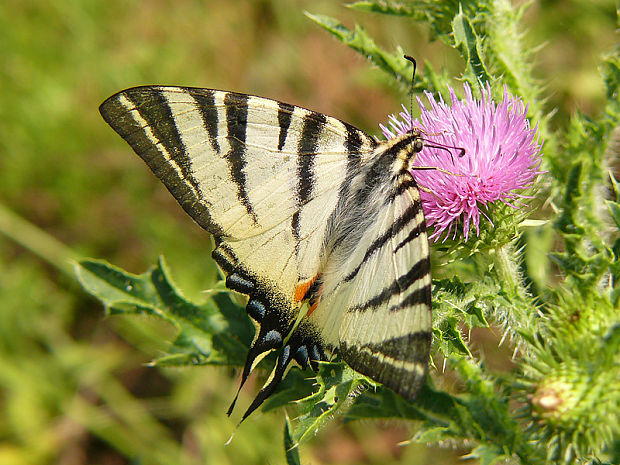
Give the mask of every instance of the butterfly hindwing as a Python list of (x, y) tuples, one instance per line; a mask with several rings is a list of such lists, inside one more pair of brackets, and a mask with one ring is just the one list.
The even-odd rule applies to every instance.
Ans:
[[(374, 232), (373, 236), (379, 239), (363, 252), (366, 258), (355, 280), (354, 298), (347, 307), (339, 332), (340, 350), (345, 361), (353, 368), (388, 386), (408, 399), (413, 399), (420, 388), (426, 373), (431, 339), (431, 287), (429, 251), (419, 193), (415, 188), (408, 188), (394, 199), (385, 209), (385, 221), (383, 227)], [(382, 244), (377, 252), (371, 253), (378, 242)], [(406, 182), (410, 174), (406, 173), (402, 182)], [(366, 283), (366, 292), (359, 290)]]
[[(363, 132), (336, 119), (282, 102), (232, 92), (193, 88), (150, 86), (128, 89), (109, 98), (99, 108), (105, 120), (130, 144), (193, 219), (216, 238), (213, 257), (227, 276), (226, 286), (249, 296), (246, 310), (259, 326), (242, 374), (241, 386), (258, 360), (268, 351), (281, 348), (273, 374), (244, 415), (244, 419), (268, 397), (281, 380), (290, 361), (317, 368), (317, 361), (325, 359), (324, 349), (339, 350), (349, 365), (409, 398), (414, 397), (426, 370), (430, 337), (430, 277), (428, 247), (419, 193), (408, 169), (418, 150), (419, 133), (413, 132), (387, 142), (377, 142)], [(301, 307), (308, 304), (308, 316), (290, 333)]]
[(417, 135), (412, 134), (378, 145), (371, 160), (354, 180), (344, 208), (344, 217), (338, 218), (331, 233), (334, 243), (328, 250), (329, 256), (322, 275), (324, 283), (320, 303), (308, 319), (321, 331), (328, 345), (338, 348), (344, 359), (352, 368), (385, 384), (408, 399), (413, 399), (425, 376), (430, 347), (431, 329), (431, 290), (429, 248), (419, 192), (410, 171), (410, 163), (417, 153), (413, 143)]

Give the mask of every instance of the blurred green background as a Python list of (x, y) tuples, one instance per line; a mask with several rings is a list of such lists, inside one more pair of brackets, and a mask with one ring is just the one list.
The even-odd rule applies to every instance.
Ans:
[[(221, 368), (159, 369), (144, 365), (164, 351), (173, 329), (146, 317), (105, 317), (100, 305), (85, 295), (73, 279), (70, 259), (88, 256), (106, 259), (130, 271), (142, 272), (163, 253), (181, 289), (199, 302), (218, 276), (209, 255), (210, 239), (187, 216), (132, 151), (101, 119), (96, 108), (111, 93), (138, 84), (172, 84), (211, 87), (252, 93), (297, 104), (344, 119), (376, 135), (379, 124), (408, 100), (386, 77), (304, 18), (303, 11), (337, 16), (350, 27), (358, 20), (389, 50), (399, 44), (410, 54), (456, 76), (464, 65), (452, 49), (428, 41), (428, 29), (397, 18), (372, 16), (353, 12), (333, 1), (90, 0), (1, 0), (0, 9), (0, 464), (259, 464), (284, 462), (282, 413), (256, 414), (238, 429), (231, 444), (224, 446), (235, 426), (224, 414), (238, 384), (233, 372)], [(617, 43), (614, 1), (557, 1), (535, 1), (524, 17), (525, 38), (534, 47), (540, 46), (534, 70), (548, 94), (548, 111), (556, 111), (551, 124), (561, 128), (575, 108), (594, 115), (600, 113), (604, 90), (597, 69), (601, 54)], [(398, 446), (411, 436), (411, 424), (331, 424), (301, 450), (303, 463), (324, 464), (457, 463), (466, 448), (429, 449), (420, 445)], [(247, 404), (255, 388), (252, 384), (242, 392), (241, 402)]]

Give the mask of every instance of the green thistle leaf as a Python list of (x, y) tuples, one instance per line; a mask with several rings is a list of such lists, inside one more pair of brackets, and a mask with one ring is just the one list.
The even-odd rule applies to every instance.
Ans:
[(239, 307), (234, 305), (227, 294), (217, 294), (200, 306), (191, 303), (181, 295), (169, 277), (164, 260), (161, 257), (157, 265), (141, 275), (134, 275), (103, 261), (93, 260), (81, 260), (75, 267), (76, 276), (84, 289), (103, 303), (108, 314), (146, 314), (155, 316), (172, 324), (179, 333), (171, 346), (168, 354), (156, 360), (155, 364), (166, 366), (191, 365), (205, 365), (209, 364), (241, 366), (244, 362), (254, 329)]
[(483, 57), (483, 40), (477, 33), (469, 17), (465, 16), (462, 11), (453, 18), (452, 25), (454, 37), (454, 46), (458, 48), (468, 64), (465, 73), (467, 79), (474, 84), (494, 81), (487, 70)]

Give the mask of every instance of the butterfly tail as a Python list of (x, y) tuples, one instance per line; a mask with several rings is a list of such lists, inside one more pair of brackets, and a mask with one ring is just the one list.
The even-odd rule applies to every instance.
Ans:
[(251, 347), (248, 353), (242, 374), (241, 381), (234, 399), (231, 404), (226, 414), (230, 416), (234, 408), (240, 392), (246, 381), (249, 375), (258, 362), (272, 350), (281, 346), (283, 338), (280, 332), (275, 330), (264, 331), (263, 327)]
[[(262, 405), (265, 400), (274, 392), (282, 380), (293, 360), (303, 369), (310, 365), (315, 373), (318, 369), (318, 362), (328, 360), (320, 343), (313, 338), (308, 331), (299, 331), (299, 327), (291, 336), (288, 341), (282, 348), (275, 367), (266, 383), (259, 392), (244, 414), (240, 422), (242, 422), (258, 408)], [(250, 360), (256, 346), (259, 349), (265, 345), (257, 343), (263, 339), (258, 338), (248, 355), (248, 361), (245, 366), (251, 370), (252, 363)], [(245, 369), (242, 378), (242, 384), (247, 377)], [(237, 397), (235, 399), (229, 410), (231, 412)]]
[(240, 424), (242, 422), (258, 408), (259, 408), (266, 399), (271, 395), (282, 380), (292, 359), (291, 352), (291, 346), (289, 345), (284, 346), (274, 369), (267, 382), (259, 392), (240, 420)]

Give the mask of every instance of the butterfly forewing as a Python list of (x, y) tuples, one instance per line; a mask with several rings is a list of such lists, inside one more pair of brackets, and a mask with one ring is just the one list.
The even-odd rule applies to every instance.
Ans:
[(207, 89), (153, 86), (128, 89), (108, 98), (99, 108), (105, 120), (128, 142), (197, 223), (215, 236), (216, 248), (212, 255), (227, 276), (227, 287), (250, 296), (246, 311), (260, 326), (247, 358), (242, 377), (242, 385), (257, 359), (267, 351), (282, 347), (302, 304), (309, 303), (310, 313), (290, 336), (281, 351), (274, 373), (243, 417), (259, 406), (274, 390), (292, 359), (304, 366), (325, 358), (324, 349), (341, 350), (344, 359), (355, 369), (411, 398), (424, 376), (430, 335), (430, 285), (427, 244), (419, 194), (408, 170), (413, 153), (414, 134), (381, 144), (361, 131), (334, 118), (277, 101), (237, 93)]

